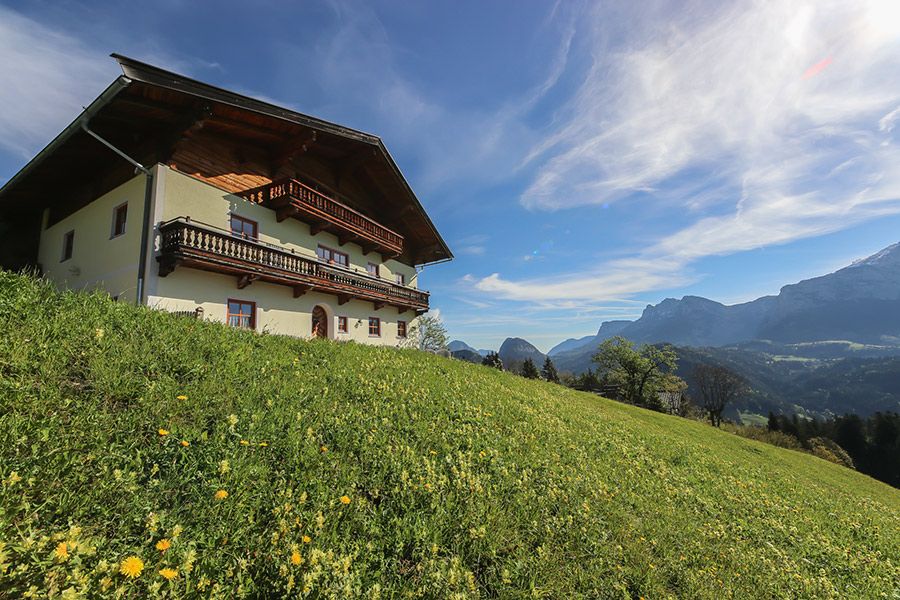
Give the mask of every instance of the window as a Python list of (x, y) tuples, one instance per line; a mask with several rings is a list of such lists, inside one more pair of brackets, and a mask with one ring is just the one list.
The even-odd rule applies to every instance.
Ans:
[(396, 273), (395, 276), (395, 282), (399, 285), (405, 285), (405, 278), (404, 274), (400, 273)]
[(126, 222), (127, 218), (127, 203), (123, 203), (113, 209), (113, 215), (111, 237), (112, 239), (125, 233)]
[(381, 327), (380, 318), (374, 317), (369, 317), (369, 337), (380, 337), (381, 333)]
[(406, 321), (399, 320), (397, 323), (397, 336), (400, 338), (407, 338), (407, 329), (406, 325), (407, 325)]
[(346, 267), (349, 265), (348, 255), (324, 246), (319, 245), (317, 248), (317, 256), (322, 260), (332, 264), (337, 264)]
[(232, 234), (239, 237), (256, 240), (258, 236), (258, 227), (257, 222), (232, 214), (230, 224)]
[(232, 299), (227, 300), (227, 321), (228, 325), (238, 328), (255, 329), (256, 321), (256, 305), (254, 302)]
[(348, 333), (348, 317), (344, 316), (338, 316), (338, 333)]
[(374, 277), (379, 277), (379, 265), (371, 262), (367, 264), (367, 270), (368, 274)]
[(73, 253), (74, 243), (74, 237), (75, 233), (73, 229), (64, 234), (62, 251), (61, 262), (68, 260), (72, 257)]

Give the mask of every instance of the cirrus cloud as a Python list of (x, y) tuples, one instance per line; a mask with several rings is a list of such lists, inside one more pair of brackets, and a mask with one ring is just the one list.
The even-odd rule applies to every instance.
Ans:
[(593, 61), (580, 88), (562, 110), (561, 125), (526, 156), (521, 165), (537, 172), (519, 199), (527, 209), (555, 211), (616, 201), (645, 203), (639, 210), (652, 211), (655, 205), (682, 206), (694, 222), (663, 233), (625, 261), (616, 260), (582, 272), (545, 279), (511, 281), (495, 273), (476, 282), (476, 289), (514, 300), (580, 299), (591, 301), (690, 283), (690, 265), (703, 257), (728, 254), (837, 231), (883, 215), (900, 213), (900, 152), (894, 127), (900, 113), (900, 10), (895, 2), (875, 0), (853, 3), (826, 1), (770, 2), (750, 1), (723, 6), (695, 3), (674, 15), (667, 5), (641, 5), (642, 15), (624, 20), (634, 26), (623, 39), (606, 29), (606, 7), (591, 8), (580, 33), (589, 37)]

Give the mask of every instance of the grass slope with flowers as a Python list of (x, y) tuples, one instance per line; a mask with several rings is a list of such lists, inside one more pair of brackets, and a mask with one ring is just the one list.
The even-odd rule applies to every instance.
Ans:
[(860, 474), (807, 455), (739, 438), (698, 423), (659, 414), (485, 368), (421, 353), (257, 334), (116, 303), (99, 294), (59, 293), (32, 278), (0, 272), (0, 597), (100, 597), (527, 598), (896, 598), (900, 584), (900, 492)]

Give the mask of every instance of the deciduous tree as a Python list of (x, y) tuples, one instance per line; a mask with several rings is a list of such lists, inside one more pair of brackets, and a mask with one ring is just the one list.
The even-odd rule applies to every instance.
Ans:
[(707, 364), (701, 364), (694, 368), (693, 375), (701, 397), (702, 406), (712, 425), (718, 427), (721, 423), (721, 417), (726, 407), (744, 392), (746, 388), (746, 381), (737, 374), (724, 366)]
[(673, 348), (667, 345), (661, 347), (645, 344), (638, 348), (630, 341), (619, 335), (602, 343), (593, 358), (599, 369), (611, 383), (620, 384), (622, 391), (621, 396), (624, 401), (634, 404), (649, 405), (655, 403), (656, 393), (668, 376), (674, 372), (677, 364), (677, 356)]
[(449, 341), (447, 331), (439, 316), (426, 314), (418, 318), (416, 324), (408, 336), (411, 344), (418, 344), (418, 349), (430, 352), (438, 352), (447, 350), (447, 346)]

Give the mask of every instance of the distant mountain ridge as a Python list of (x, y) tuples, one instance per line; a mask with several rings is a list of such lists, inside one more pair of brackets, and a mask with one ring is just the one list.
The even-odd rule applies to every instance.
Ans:
[(568, 352), (583, 348), (589, 345), (593, 348), (604, 340), (615, 336), (626, 327), (633, 323), (632, 321), (622, 320), (611, 321), (603, 322), (596, 335), (579, 338), (571, 338), (560, 343), (555, 346), (548, 351), (548, 356), (553, 357), (564, 352)]
[(465, 351), (474, 353), (482, 357), (486, 356), (491, 351), (484, 349), (476, 349), (461, 340), (454, 340), (448, 343), (448, 350), (452, 353)]
[(518, 371), (527, 358), (531, 358), (539, 369), (547, 356), (539, 351), (536, 347), (526, 340), (519, 338), (507, 338), (501, 346), (498, 353), (505, 369), (509, 370)]
[(603, 324), (596, 336), (564, 341), (549, 352), (560, 369), (581, 372), (590, 364), (589, 356), (601, 342), (613, 335), (621, 335), (637, 343), (671, 343), (678, 346), (701, 347), (718, 347), (763, 340), (784, 344), (794, 344), (840, 340), (900, 350), (900, 242), (832, 273), (784, 286), (776, 296), (765, 296), (749, 302), (728, 306), (702, 297), (686, 296), (681, 299), (668, 298), (656, 305), (647, 305), (640, 318), (633, 322), (613, 321)]

